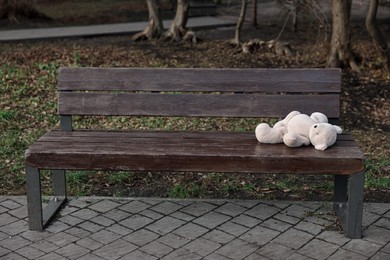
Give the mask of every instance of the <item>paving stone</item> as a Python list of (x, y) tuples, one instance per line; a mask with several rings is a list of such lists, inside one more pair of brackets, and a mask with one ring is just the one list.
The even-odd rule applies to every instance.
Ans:
[(54, 244), (44, 240), (42, 241), (36, 242), (30, 245), (32, 247), (41, 251), (46, 252), (44, 253), (49, 253), (58, 249), (59, 247), (55, 245)]
[(248, 228), (243, 226), (229, 221), (230, 222), (227, 222), (218, 227), (218, 229), (228, 233), (235, 236), (239, 236), (248, 231), (250, 229)]
[(256, 218), (252, 217), (242, 214), (236, 217), (231, 220), (233, 222), (250, 228), (255, 226), (262, 222), (260, 220)]
[(107, 199), (103, 200), (102, 200), (88, 207), (91, 209), (98, 212), (102, 213), (107, 212), (117, 207), (121, 206), (121, 204), (110, 200), (105, 200)]
[(141, 201), (135, 200), (134, 200), (119, 207), (120, 210), (135, 214), (147, 209), (148, 208), (152, 206)]
[(341, 233), (334, 231), (323, 231), (322, 233), (317, 236), (317, 238), (321, 239), (328, 242), (341, 246), (345, 245), (348, 242), (352, 240), (348, 238), (347, 238)]
[(276, 215), (272, 218), (282, 221), (283, 221), (290, 224), (294, 225), (298, 223), (298, 222), (302, 220), (300, 218), (292, 217), (294, 216), (289, 216), (283, 213), (280, 213)]
[(240, 206), (244, 207), (248, 209), (249, 208), (251, 208), (259, 204), (261, 202), (258, 200), (231, 200), (230, 202)]
[(38, 260), (54, 260), (52, 259), (59, 260), (67, 260), (66, 258), (61, 256), (56, 253), (52, 252), (53, 253), (50, 253), (38, 258)]
[(44, 255), (45, 253), (33, 247), (29, 246), (25, 247), (24, 247), (17, 250), (16, 253), (28, 259), (35, 259)]
[(105, 227), (107, 227), (115, 223), (114, 221), (106, 217), (100, 215), (96, 217), (90, 220), (90, 221), (99, 225), (101, 225)]
[(277, 244), (277, 243), (270, 242), (256, 251), (256, 254), (275, 260), (281, 260), (286, 259), (286, 258), (294, 253), (294, 250), (285, 246)]
[(385, 228), (390, 230), (390, 219), (386, 218), (381, 218), (381, 219), (377, 221), (377, 222), (373, 225)]
[(364, 203), (364, 212), (367, 211), (380, 215), (382, 215), (386, 213), (386, 212), (390, 210), (390, 204), (386, 203)]
[(63, 247), (78, 240), (79, 238), (75, 236), (65, 233), (58, 233), (46, 239), (47, 241), (52, 243), (60, 247)]
[(183, 248), (180, 248), (172, 252), (166, 256), (161, 259), (164, 260), (176, 260), (180, 259), (193, 260), (197, 260), (202, 259), (202, 257), (190, 251)]
[(55, 221), (51, 223), (50, 224), (45, 230), (50, 232), (53, 233), (59, 233), (71, 227), (67, 224), (60, 221)]
[(97, 216), (98, 214), (98, 213), (89, 209), (83, 209), (76, 211), (70, 214), (73, 216), (84, 220), (88, 220), (93, 218)]
[(197, 225), (193, 223), (188, 223), (177, 229), (173, 231), (174, 232), (172, 233), (180, 236), (191, 240), (203, 235), (204, 234), (209, 230), (201, 226)]
[(302, 219), (303, 218), (309, 215), (309, 214), (314, 212), (314, 210), (310, 209), (307, 208), (297, 204), (294, 204), (290, 206), (283, 211), (281, 212), (290, 216), (291, 216)]
[(241, 214), (242, 213), (247, 210), (247, 209), (241, 206), (231, 203), (227, 203), (223, 205), (216, 209), (214, 210), (217, 212), (230, 216), (235, 217)]
[(360, 254), (355, 253), (347, 250), (342, 249), (338, 249), (335, 253), (328, 258), (328, 260), (344, 260), (348, 259), (353, 260), (367, 260), (367, 257)]
[(155, 221), (147, 217), (139, 215), (134, 215), (132, 216), (127, 218), (118, 223), (124, 226), (133, 230), (137, 230), (142, 228)]
[(206, 260), (231, 260), (231, 258), (226, 257), (219, 254), (214, 253), (210, 254), (211, 255), (205, 257), (205, 258), (202, 259)]
[(128, 242), (121, 239), (119, 239), (109, 244), (104, 246), (99, 249), (94, 251), (93, 253), (105, 259), (117, 259), (124, 256), (137, 249), (137, 246), (134, 245)]
[(147, 226), (146, 228), (152, 231), (161, 235), (162, 235), (166, 234), (179, 227), (185, 224), (185, 222), (181, 220), (180, 220), (167, 216)]
[(245, 212), (245, 214), (262, 220), (265, 220), (271, 217), (276, 214), (280, 211), (280, 209), (275, 207), (264, 204), (258, 204), (258, 205)]
[(63, 216), (69, 215), (70, 214), (74, 212), (79, 210), (79, 208), (70, 206), (69, 205), (65, 205), (67, 206), (65, 207), (60, 211), (60, 215)]
[(218, 206), (216, 206), (212, 204), (200, 201), (198, 202), (196, 202), (188, 206), (181, 209), (180, 210), (180, 211), (193, 216), (198, 217), (207, 213), (211, 211), (217, 207)]
[(77, 260), (105, 260), (102, 258), (97, 256), (97, 255), (90, 253), (85, 255), (84, 255)]
[(216, 212), (211, 212), (207, 213), (204, 215), (192, 221), (195, 223), (199, 224), (208, 228), (214, 228), (224, 223), (230, 219), (232, 218)]
[(168, 246), (156, 241), (154, 241), (140, 248), (140, 250), (152, 255), (160, 258), (168, 254), (174, 250), (174, 249)]
[(319, 225), (317, 225), (313, 223), (305, 221), (301, 221), (296, 225), (294, 226), (296, 229), (307, 232), (314, 235), (318, 235), (320, 233), (324, 230), (324, 227)]
[(84, 238), (82, 238), (75, 243), (83, 247), (92, 251), (97, 249), (103, 246), (102, 244), (97, 241), (92, 239), (88, 237)]
[(0, 206), (0, 214), (5, 213), (9, 211), (9, 209), (4, 207)]
[(83, 229), (93, 233), (97, 232), (102, 229), (104, 229), (104, 226), (99, 225), (94, 223), (90, 221), (85, 221), (78, 225), (78, 227), (82, 228)]
[(218, 230), (213, 230), (202, 236), (205, 238), (218, 243), (223, 244), (229, 243), (231, 241), (235, 238), (234, 236), (222, 231)]
[(76, 198), (78, 199), (68, 199), (67, 206), (68, 208), (68, 206), (72, 207), (76, 207), (76, 208), (80, 209), (90, 206), (90, 203), (82, 199), (84, 198), (81, 197)]
[(276, 238), (273, 242), (295, 249), (299, 248), (305, 244), (313, 238), (313, 236), (307, 233), (298, 230), (293, 228), (291, 228)]
[(313, 259), (306, 256), (304, 256), (298, 253), (294, 253), (285, 260), (311, 260)]
[(118, 209), (113, 209), (103, 214), (102, 216), (109, 218), (115, 221), (120, 221), (131, 216), (132, 215), (128, 212), (123, 211)]
[(345, 245), (344, 244), (343, 249), (346, 249), (360, 254), (365, 256), (370, 257), (376, 253), (382, 246), (378, 244), (371, 242), (359, 239), (353, 239)]
[(11, 252), (11, 251), (7, 249), (0, 246), (0, 257), (1, 257)]
[(258, 226), (251, 229), (246, 233), (241, 236), (239, 238), (248, 242), (258, 244), (256, 245), (262, 246), (264, 245), (276, 237), (280, 234), (280, 232), (259, 226)]
[(156, 240), (175, 249), (177, 249), (190, 242), (191, 240), (187, 238), (182, 237), (171, 233), (169, 233), (165, 235)]
[(363, 239), (369, 241), (379, 244), (385, 245), (386, 244), (390, 242), (390, 230), (381, 227), (375, 226), (371, 226), (364, 230), (363, 233)]
[(0, 214), (0, 226), (2, 226), (10, 224), (10, 223), (18, 221), (19, 219), (12, 216), (7, 213), (4, 213)]
[(158, 258), (151, 255), (143, 252), (139, 250), (136, 250), (127, 255), (119, 259), (122, 260), (127, 260), (131, 259), (138, 260), (157, 260)]
[(389, 254), (382, 252), (378, 252), (371, 258), (369, 259), (372, 260), (381, 260), (390, 259), (390, 254)]
[(13, 252), (12, 252), (8, 254), (3, 257), (4, 259), (11, 260), (24, 260), (28, 259), (24, 257)]
[(9, 235), (14, 236), (23, 232), (28, 229), (28, 223), (24, 220), (18, 220), (18, 221), (11, 223), (2, 227), (1, 226), (1, 231)]
[(265, 227), (268, 228), (278, 231), (283, 232), (292, 227), (292, 225), (282, 221), (272, 218), (261, 223), (260, 225)]
[(9, 237), (10, 236), (2, 232), (0, 232), (0, 241)]
[(90, 236), (89, 237), (94, 240), (100, 242), (98, 243), (106, 244), (110, 243), (120, 238), (121, 238), (121, 236), (115, 233), (111, 232), (107, 230), (102, 230), (98, 232), (93, 234)]
[(234, 259), (242, 259), (250, 255), (259, 248), (255, 245), (239, 239), (235, 239), (219, 249), (214, 253), (216, 253), (229, 258)]
[(381, 249), (383, 251), (390, 254), (390, 243), (389, 243)]
[(176, 211), (178, 212), (173, 212), (170, 216), (175, 218), (178, 219), (188, 222), (189, 222), (196, 218), (195, 217), (182, 212)]
[(141, 211), (139, 214), (143, 216), (145, 216), (154, 220), (156, 220), (160, 219), (164, 217), (164, 215), (159, 213), (155, 211), (150, 210), (146, 209), (148, 210)]
[(26, 246), (32, 243), (32, 242), (19, 236), (15, 236), (13, 237), (9, 237), (1, 241), (0, 242), (0, 246), (9, 250), (14, 251), (18, 249)]
[(246, 259), (243, 260), (268, 260), (270, 259), (263, 256), (259, 255), (255, 253), (252, 254), (244, 258)]
[(27, 206), (25, 205), (23, 206), (22, 206), (18, 208), (16, 208), (12, 210), (8, 210), (8, 214), (9, 214), (20, 219), (24, 219), (24, 218), (28, 217), (27, 210)]
[(7, 200), (0, 202), (0, 206), (4, 207), (8, 209), (12, 209), (11, 210), (18, 208), (23, 206), (22, 205), (12, 200), (8, 199)]
[(157, 205), (156, 205), (151, 208), (150, 209), (159, 213), (167, 215), (179, 210), (179, 209), (183, 207), (184, 206), (179, 205), (175, 203), (173, 203), (169, 201), (165, 201), (161, 203)]
[(65, 231), (67, 233), (71, 235), (75, 236), (79, 238), (83, 238), (88, 237), (91, 233), (91, 232), (81, 228), (77, 227), (72, 227), (74, 228), (71, 228)]
[(372, 224), (378, 220), (381, 216), (370, 212), (364, 212), (363, 216), (362, 225), (364, 227), (370, 226)]
[(313, 239), (305, 245), (300, 249), (299, 248), (298, 253), (316, 259), (325, 259), (327, 258), (335, 252), (338, 248), (338, 246), (327, 242), (316, 239)]
[(137, 231), (130, 234), (124, 237), (123, 239), (136, 245), (141, 246), (142, 246), (155, 240), (160, 236), (157, 234), (147, 230), (143, 229), (138, 231)]
[(76, 244), (73, 243), (54, 251), (58, 254), (69, 259), (78, 259), (82, 256), (90, 252), (89, 251), (89, 250)]
[(85, 220), (69, 215), (67, 215), (65, 216), (60, 218), (59, 220), (64, 223), (68, 225), (73, 226), (77, 225)]
[(108, 230), (123, 236), (125, 236), (133, 232), (133, 230), (126, 227), (122, 226), (118, 224), (115, 224), (111, 226), (106, 228), (106, 230)]
[(218, 243), (202, 238), (198, 238), (187, 244), (183, 247), (191, 252), (195, 253), (198, 255), (203, 256), (203, 257), (208, 255), (216, 250), (222, 246)]

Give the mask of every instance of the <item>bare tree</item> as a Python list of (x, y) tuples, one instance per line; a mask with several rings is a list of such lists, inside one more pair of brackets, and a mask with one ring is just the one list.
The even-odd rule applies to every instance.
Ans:
[(389, 71), (390, 69), (390, 51), (388, 47), (387, 43), (381, 31), (377, 22), (376, 17), (379, 1), (377, 0), (370, 0), (369, 5), (369, 6), (366, 18), (366, 27), (374, 42), (376, 46), (379, 50), (384, 60), (386, 69)]
[(146, 0), (148, 11), (149, 16), (148, 20), (148, 24), (146, 28), (141, 32), (136, 34), (131, 38), (134, 40), (145, 40), (145, 39), (149, 40), (155, 38), (159, 38), (162, 34), (164, 30), (163, 22), (162, 21), (160, 9), (158, 0)]
[(177, 0), (177, 4), (176, 13), (174, 18), (171, 24), (170, 28), (166, 33), (165, 38), (168, 38), (173, 40), (174, 41), (178, 41), (183, 37), (185, 36), (187, 32), (186, 30), (186, 26), (188, 19), (189, 8), (189, 4), (188, 0)]
[(0, 0), (0, 19), (6, 19), (14, 23), (18, 23), (21, 18), (43, 18), (48, 19), (49, 17), (37, 11), (34, 6), (34, 1), (32, 0)]
[(229, 42), (234, 45), (239, 46), (241, 43), (241, 29), (245, 19), (247, 6), (247, 0), (241, 0), (241, 8), (240, 13), (236, 26), (234, 39), (233, 39)]
[(350, 37), (350, 17), (352, 0), (332, 0), (332, 29), (331, 48), (327, 60), (326, 67), (332, 67), (349, 66), (355, 71), (360, 72), (360, 71), (354, 59), (351, 46)]

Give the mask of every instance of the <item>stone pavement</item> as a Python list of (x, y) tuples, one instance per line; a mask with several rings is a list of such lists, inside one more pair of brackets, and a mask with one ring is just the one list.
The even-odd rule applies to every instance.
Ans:
[(56, 220), (43, 232), (29, 231), (27, 225), (26, 196), (2, 196), (0, 200), (0, 259), (135, 259), (314, 259), (374, 259), (383, 260), (390, 259), (390, 204), (368, 203), (364, 204), (364, 238), (352, 240), (346, 238), (338, 231), (334, 231), (337, 226), (330, 202), (305, 202), (238, 200), (198, 200), (176, 199), (92, 197), (71, 198)]

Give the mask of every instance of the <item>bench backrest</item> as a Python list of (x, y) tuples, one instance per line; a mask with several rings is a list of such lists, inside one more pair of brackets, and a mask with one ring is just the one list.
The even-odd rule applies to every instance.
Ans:
[(63, 130), (71, 130), (71, 115), (144, 116), (185, 116), (208, 117), (285, 117), (290, 111), (297, 110), (303, 113), (322, 112), (332, 119), (339, 119), (340, 113), (341, 71), (337, 69), (216, 69), (212, 68), (202, 69), (166, 68), (60, 68), (58, 74), (58, 84), (59, 96), (58, 111), (61, 118), (61, 126)]

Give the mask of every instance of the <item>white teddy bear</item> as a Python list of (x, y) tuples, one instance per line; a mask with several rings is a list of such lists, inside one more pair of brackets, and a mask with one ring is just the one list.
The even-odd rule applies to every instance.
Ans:
[(342, 129), (338, 126), (329, 124), (328, 119), (324, 114), (317, 112), (314, 113), (309, 116), (296, 111), (292, 111), (284, 119), (276, 123), (272, 129), (267, 123), (262, 123), (257, 126), (255, 132), (257, 140), (261, 143), (280, 143), (284, 142), (288, 147), (298, 147), (304, 145), (308, 145), (312, 144), (317, 150), (324, 150), (335, 143), (337, 138), (337, 134), (342, 134)]

